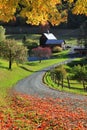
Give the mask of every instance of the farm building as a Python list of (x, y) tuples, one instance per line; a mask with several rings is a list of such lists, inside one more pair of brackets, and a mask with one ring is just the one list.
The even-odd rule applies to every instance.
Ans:
[(57, 40), (57, 38), (51, 33), (43, 33), (41, 37), (40, 38), (40, 46), (45, 47), (49, 47), (54, 48), (52, 47), (58, 46), (63, 47), (61, 48), (65, 49), (65, 41), (63, 40)]

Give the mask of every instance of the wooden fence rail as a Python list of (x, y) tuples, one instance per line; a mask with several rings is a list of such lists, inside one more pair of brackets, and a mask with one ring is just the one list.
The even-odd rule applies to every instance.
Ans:
[[(83, 79), (80, 81), (73, 80), (68, 77), (67, 78), (63, 78), (60, 80), (56, 79), (54, 75), (51, 75), (51, 79), (52, 79), (54, 83), (59, 84), (57, 85), (63, 87), (61, 88), (66, 87), (70, 89), (72, 88), (73, 89), (84, 89), (82, 90), (87, 91), (87, 78)], [(82, 84), (82, 88), (80, 87), (75, 87), (75, 85), (80, 85), (81, 86)]]

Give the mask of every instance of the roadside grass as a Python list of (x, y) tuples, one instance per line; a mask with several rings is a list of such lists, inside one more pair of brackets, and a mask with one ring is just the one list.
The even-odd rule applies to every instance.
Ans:
[[(64, 86), (62, 89), (61, 82), (59, 86), (58, 87), (58, 83), (56, 83), (51, 79), (50, 72), (46, 72), (43, 79), (44, 83), (51, 88), (54, 89), (61, 91), (62, 91), (78, 94), (87, 95), (87, 91), (84, 91), (84, 88), (82, 82), (78, 82), (77, 80), (70, 80), (70, 87), (69, 89), (68, 84), (67, 79), (64, 79), (64, 84), (63, 82)], [(65, 67), (68, 71), (68, 75), (72, 75), (71, 70), (72, 67), (77, 64), (87, 64), (87, 60), (86, 62), (84, 58), (78, 58), (76, 59), (70, 63), (69, 63), (66, 65), (64, 65)], [(87, 85), (87, 82), (86, 83)]]

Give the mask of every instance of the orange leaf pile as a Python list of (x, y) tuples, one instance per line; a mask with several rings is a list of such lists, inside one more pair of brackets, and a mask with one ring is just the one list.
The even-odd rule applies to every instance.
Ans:
[[(72, 99), (60, 99), (46, 98), (42, 98), (20, 94), (14, 94), (12, 98), (11, 96), (11, 99), (7, 98), (7, 101), (9, 101), (8, 107), (1, 106), (0, 109), (0, 130), (29, 130), (27, 129), (32, 130), (87, 130), (87, 112), (86, 108), (87, 104), (85, 100), (84, 101)], [(83, 103), (84, 104), (85, 104), (83, 108), (81, 107)]]

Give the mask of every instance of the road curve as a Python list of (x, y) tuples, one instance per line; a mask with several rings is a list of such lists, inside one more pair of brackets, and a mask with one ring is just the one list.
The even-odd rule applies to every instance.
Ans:
[(48, 70), (56, 66), (57, 65), (66, 63), (65, 64), (68, 62), (71, 62), (72, 59), (70, 59), (64, 62), (62, 62), (47, 68), (43, 70), (39, 71), (24, 79), (20, 81), (14, 86), (14, 90), (18, 92), (20, 92), (24, 94), (33, 95), (40, 97), (46, 97), (50, 96), (48, 97), (59, 98), (70, 98), (75, 99), (86, 100), (87, 98), (87, 96), (78, 95), (70, 93), (60, 91), (56, 90), (54, 90), (48, 87), (42, 82), (43, 76), (47, 70)]

